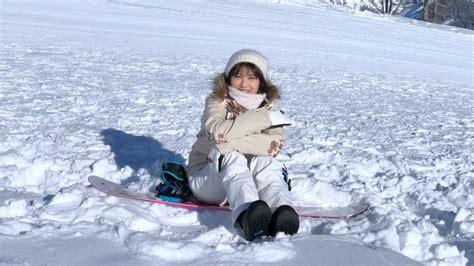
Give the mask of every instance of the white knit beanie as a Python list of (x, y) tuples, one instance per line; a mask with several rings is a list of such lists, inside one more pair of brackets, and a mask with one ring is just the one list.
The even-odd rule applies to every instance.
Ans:
[(233, 54), (230, 58), (225, 68), (225, 76), (228, 77), (229, 73), (234, 66), (240, 63), (245, 62), (251, 63), (255, 65), (259, 68), (263, 75), (265, 79), (268, 79), (268, 73), (269, 62), (267, 58), (260, 53), (254, 50), (248, 49), (243, 49)]

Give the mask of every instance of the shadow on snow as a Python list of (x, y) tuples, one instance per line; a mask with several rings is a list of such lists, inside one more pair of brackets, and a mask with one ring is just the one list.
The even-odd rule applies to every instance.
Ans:
[[(181, 155), (169, 150), (165, 149), (159, 141), (149, 136), (137, 136), (115, 129), (110, 128), (101, 131), (101, 135), (103, 138), (103, 142), (111, 147), (111, 151), (115, 154), (115, 160), (118, 167), (121, 168), (128, 166), (136, 172), (141, 168), (146, 170), (152, 176), (159, 176), (163, 162), (174, 161), (184, 165), (186, 160)], [(127, 184), (137, 180), (127, 180), (122, 183)], [(136, 179), (136, 176), (129, 178)]]

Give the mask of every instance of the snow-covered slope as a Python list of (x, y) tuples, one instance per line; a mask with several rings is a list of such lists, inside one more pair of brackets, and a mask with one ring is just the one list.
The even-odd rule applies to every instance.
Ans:
[[(207, 260), (240, 263), (279, 262), (310, 263), (325, 245), (330, 253), (333, 242), (353, 250), (362, 243), (376, 246), (388, 258), (395, 255), (381, 248), (387, 248), (425, 264), (465, 264), (474, 262), (474, 201), (473, 32), (400, 18), (352, 12), (336, 6), (305, 1), (219, 1), (87, 0), (4, 0), (1, 7), (0, 96), (0, 262), (10, 264), (24, 263), (151, 264), (162, 262), (203, 262)], [(367, 197), (373, 207), (366, 216), (346, 221), (302, 219), (299, 234), (249, 244), (235, 233), (227, 213), (207, 211), (199, 212), (108, 197), (88, 186), (87, 176), (95, 174), (147, 193), (152, 188), (161, 162), (171, 159), (185, 162), (198, 129), (205, 95), (209, 92), (209, 80), (214, 74), (222, 71), (228, 57), (240, 48), (255, 48), (268, 56), (272, 63), (270, 74), (275, 83), (281, 85), (284, 97), (280, 103), (295, 122), (287, 131), (287, 146), (279, 159), (285, 162), (295, 180), (294, 197), (300, 201), (318, 202), (330, 199), (319, 188), (328, 187), (351, 191), (355, 197)], [(355, 255), (349, 253), (331, 261), (329, 256), (320, 259), (329, 262), (354, 262)], [(398, 256), (393, 261), (405, 264), (407, 258)]]

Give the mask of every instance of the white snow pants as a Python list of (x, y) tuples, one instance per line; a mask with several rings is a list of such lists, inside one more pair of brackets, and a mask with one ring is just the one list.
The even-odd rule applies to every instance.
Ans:
[(281, 205), (286, 205), (293, 206), (290, 194), (286, 183), (283, 178), (282, 165), (271, 156), (246, 156), (238, 152), (234, 152), (223, 155), (219, 161), (221, 155), (214, 146), (210, 152), (209, 157), (210, 163), (194, 173), (189, 179), (189, 186), (194, 195), (199, 201), (210, 204), (224, 204), (227, 200), (232, 211), (232, 219), (234, 223), (242, 211), (246, 210), (252, 202), (260, 199), (266, 202), (273, 211)]

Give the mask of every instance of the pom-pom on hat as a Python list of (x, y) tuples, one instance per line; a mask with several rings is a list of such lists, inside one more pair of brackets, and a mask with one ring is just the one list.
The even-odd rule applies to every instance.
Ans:
[(267, 58), (260, 53), (254, 50), (248, 49), (243, 49), (233, 54), (230, 58), (225, 68), (225, 72), (224, 73), (227, 78), (229, 73), (234, 66), (240, 63), (246, 62), (251, 63), (255, 65), (259, 68), (263, 75), (265, 79), (268, 79), (268, 70), (269, 62)]

